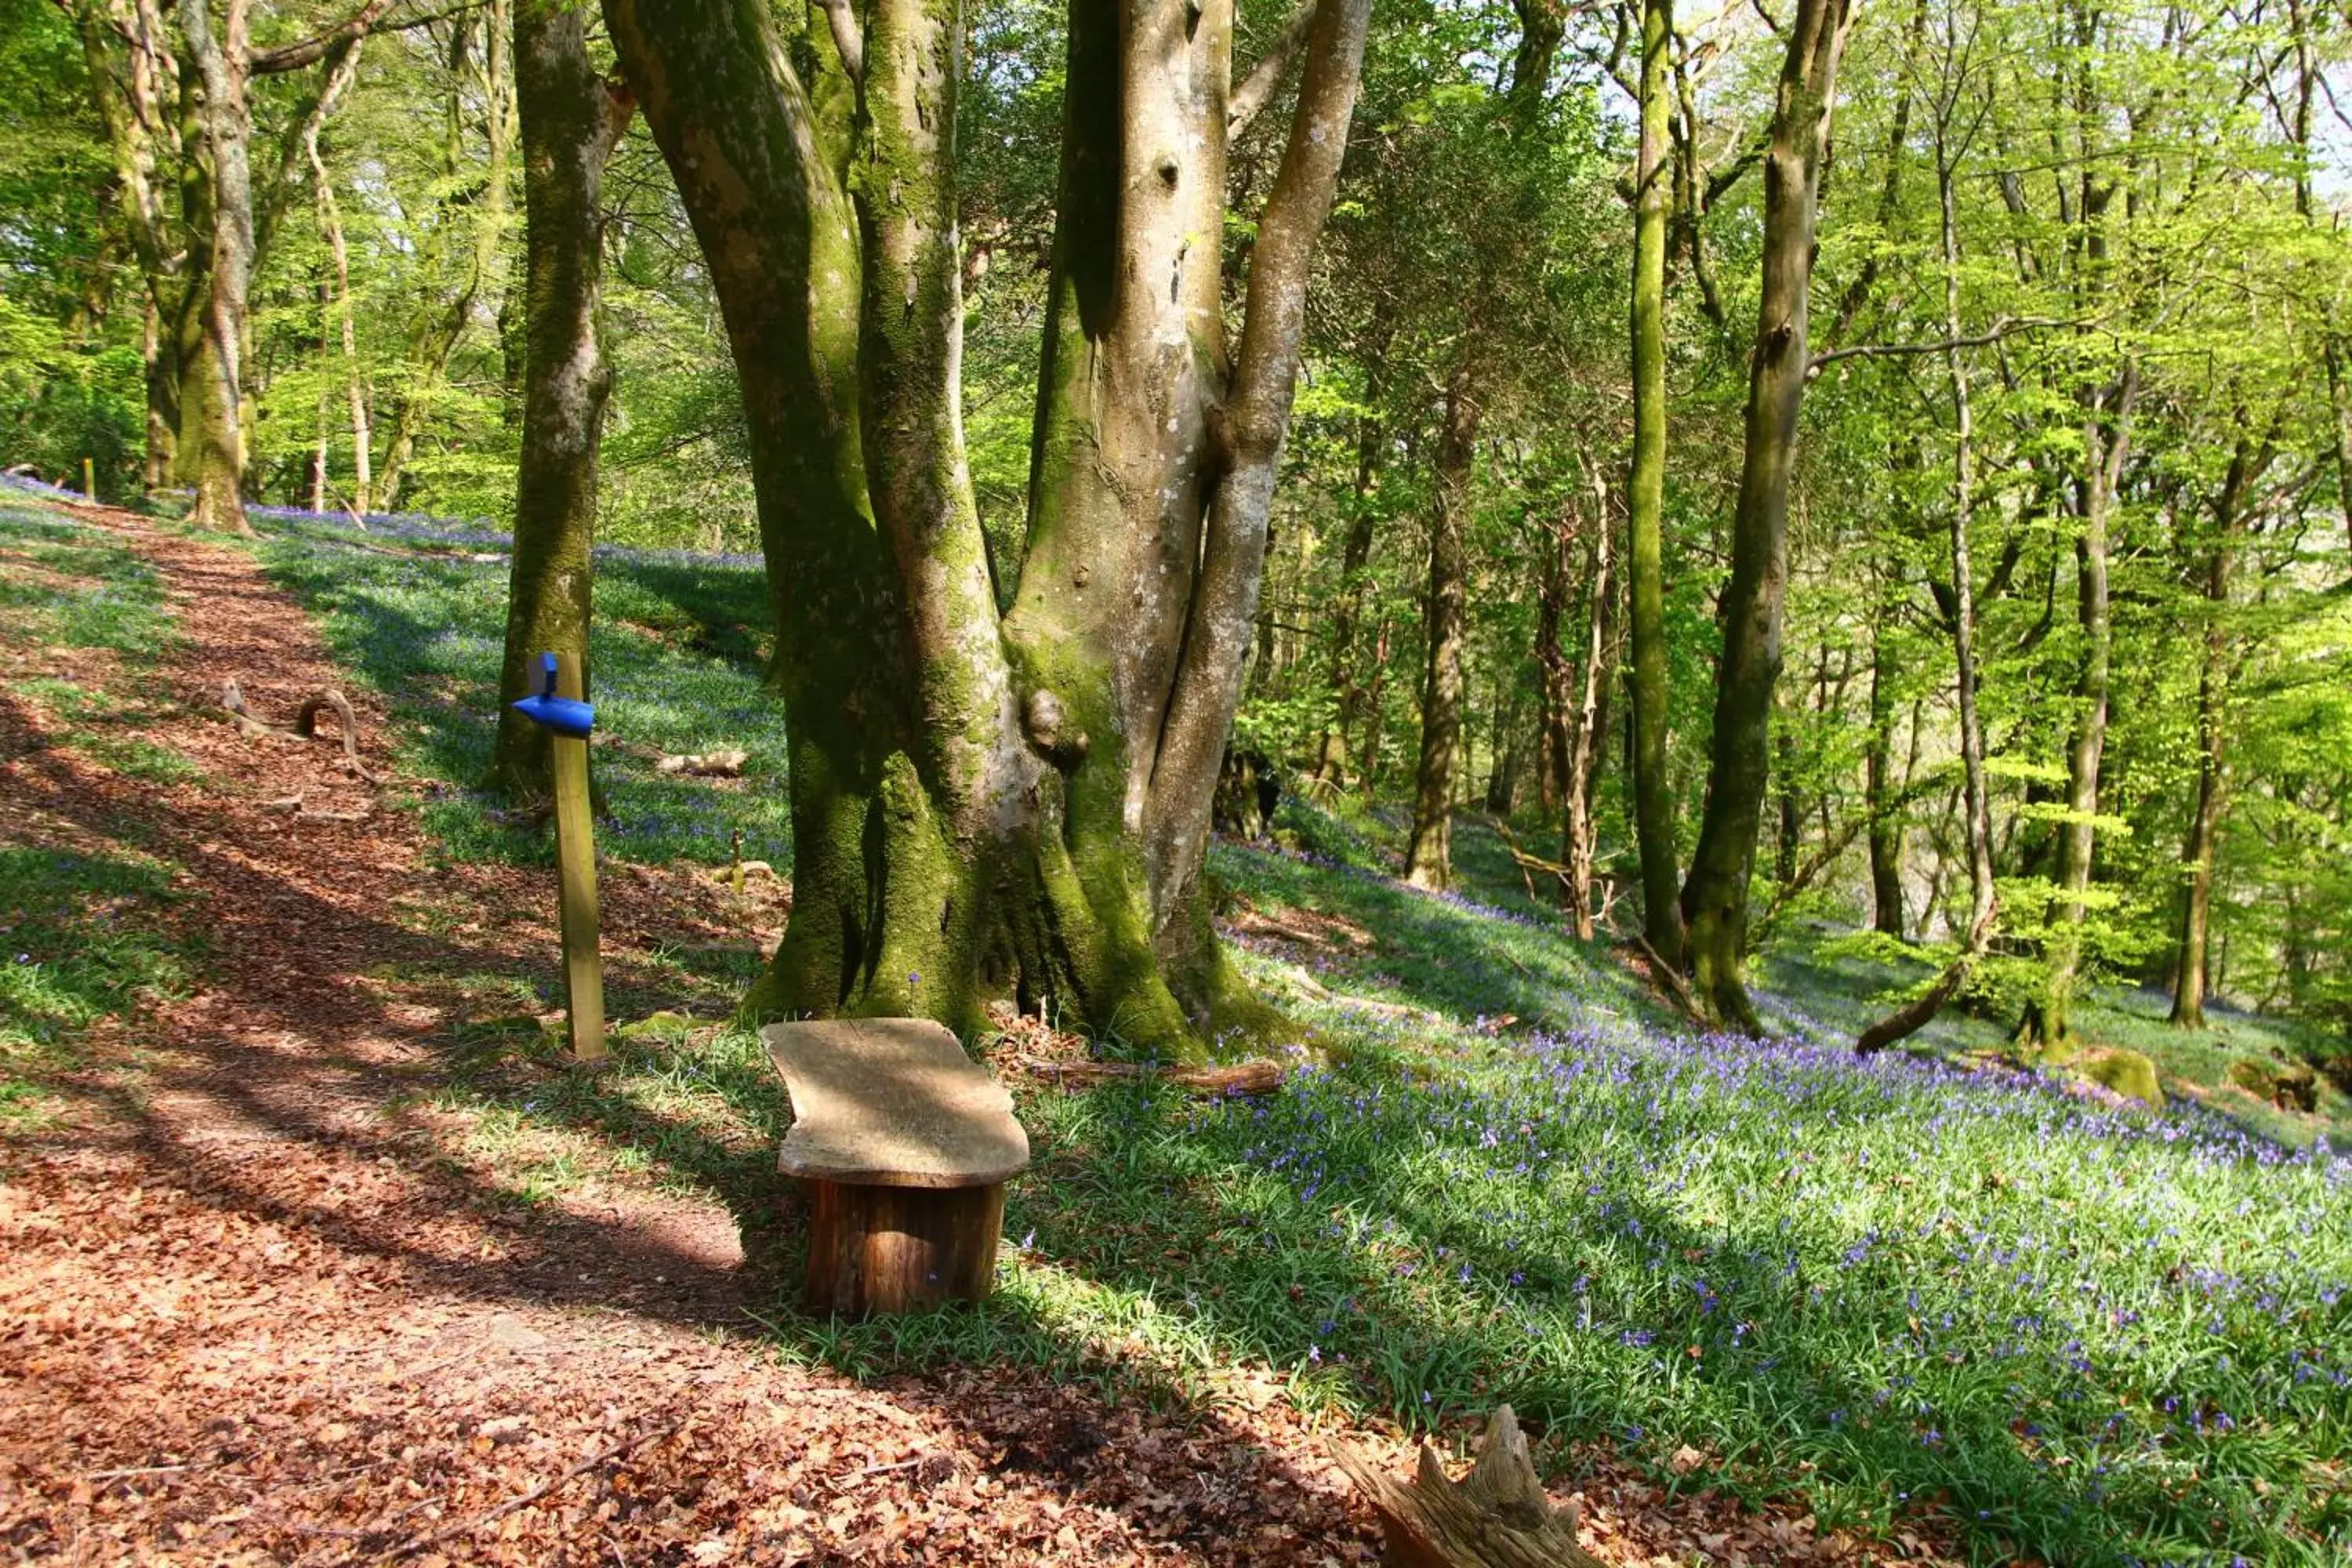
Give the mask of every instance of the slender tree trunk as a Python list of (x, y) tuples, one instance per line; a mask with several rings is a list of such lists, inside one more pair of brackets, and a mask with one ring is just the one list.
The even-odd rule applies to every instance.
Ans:
[(2267, 447), (2258, 459), (2242, 437), (2233, 452), (2215, 506), (2217, 531), (2205, 563), (2203, 592), (2206, 616), (2198, 709), (2199, 784), (2181, 858), (2189, 872), (2172, 984), (2171, 1024), (2189, 1030), (2204, 1028), (2210, 905), (2215, 852), (2226, 793), (2227, 689), (2229, 681), (2229, 636), (2226, 623), (2236, 542), (2248, 488), (2269, 459)]
[(2084, 956), (2086, 897), (2093, 865), (2104, 745), (2107, 726), (2112, 636), (2108, 583), (2109, 517), (2130, 435), (2130, 421), (2138, 386), (2137, 367), (2128, 363), (2115, 384), (2091, 398), (2083, 430), (2084, 470), (2076, 484), (2077, 616), (2084, 648), (2074, 694), (2075, 715), (2068, 746), (2064, 811), (2055, 835), (2057, 903), (2051, 923), (2045, 989), (2028, 1007), (2021, 1032), (2031, 1046), (2044, 1050), (2060, 1047), (2070, 1036), (2069, 1009)]
[(1630, 313), (1634, 431), (1628, 484), (1633, 800), (1643, 891), (1643, 933), (1653, 951), (1668, 965), (1682, 966), (1685, 938), (1680, 904), (1676, 800), (1668, 773), (1668, 698), (1662, 545), (1667, 406), (1664, 384), (1664, 267), (1667, 238), (1669, 62), (1672, 47), (1672, 0), (1643, 0), (1640, 122), (1636, 177), (1634, 256)]
[(1612, 575), (1612, 536), (1605, 489), (1595, 483), (1596, 516), (1590, 557), (1588, 624), (1581, 682), (1562, 771), (1566, 816), (1563, 837), (1563, 863), (1568, 867), (1567, 890), (1578, 939), (1590, 942), (1595, 933), (1592, 902), (1593, 867), (1597, 847), (1597, 795), (1602, 739), (1609, 731), (1608, 699), (1614, 674), (1612, 660), (1615, 639), (1612, 624), (1615, 587)]
[(1906, 936), (1902, 874), (1902, 819), (1891, 807), (1891, 755), (1895, 710), (1890, 623), (1892, 617), (1891, 591), (1883, 584), (1872, 617), (1872, 660), (1869, 701), (1869, 741), (1865, 759), (1865, 805), (1869, 818), (1866, 837), (1873, 900), (1873, 924), (1877, 931), (1900, 939)]
[(780, 636), (777, 679), (786, 703), (794, 828), (794, 904), (781, 951), (751, 1005), (766, 1014), (919, 1014), (977, 1029), (988, 999), (1062, 1003), (1066, 1016), (1134, 1047), (1196, 1056), (1232, 1028), (1267, 1027), (1273, 1016), (1237, 984), (1214, 942), (1200, 883), (1209, 807), (1255, 617), (1271, 496), (1291, 401), (1311, 255), (1346, 146), (1365, 28), (1364, 0), (1320, 0), (1309, 36), (1290, 139), (1257, 226), (1238, 349), (1225, 353), (1218, 247), (1195, 241), (1223, 232), (1230, 5), (1077, 0), (1070, 14), (1062, 174), (1033, 458), (1029, 544), (1013, 607), (1000, 619), (966, 468), (960, 404), (961, 294), (953, 133), (960, 18), (952, 0), (883, 0), (789, 48), (761, 0), (606, 0), (614, 43), (683, 195), (737, 353)]
[(590, 61), (583, 13), (553, 0), (516, 0), (513, 55), (524, 173), (526, 235), (524, 407), (499, 714), (489, 783), (510, 801), (542, 802), (553, 793), (548, 733), (509, 706), (531, 689), (537, 656), (549, 650), (575, 658), (587, 695), (599, 440), (611, 380), (598, 343), (603, 236), (601, 195), (604, 170), (635, 106), (608, 89)]
[(1761, 292), (1747, 408), (1745, 454), (1733, 537), (1731, 574), (1723, 600), (1724, 652), (1719, 670), (1706, 807), (1682, 901), (1695, 994), (1711, 1022), (1757, 1035), (1762, 1027), (1747, 994), (1744, 973), (1748, 891), (1769, 771), (1768, 732), (1780, 662), (1788, 499), (1803, 387), (1809, 375), (1808, 303), (1820, 176), (1830, 132), (1836, 72), (1852, 22), (1848, 0), (1801, 0), (1787, 26), (1788, 45), (1764, 165), (1765, 209)]
[(1415, 812), (1406, 856), (1405, 879), (1410, 886), (1443, 891), (1451, 881), (1450, 835), (1454, 782), (1460, 763), (1465, 704), (1463, 655), (1466, 626), (1466, 565), (1464, 536), (1479, 416), (1471, 366), (1465, 358), (1447, 387), (1435, 466), (1429, 578), (1424, 615), (1427, 651), (1423, 686), (1420, 759), (1416, 777)]
[[(465, 276), (454, 296), (442, 308), (421, 318), (411, 331), (409, 359), (413, 385), (392, 410), (390, 433), (377, 486), (384, 508), (395, 508), (450, 363), (472, 327), (478, 305), (493, 289), (510, 214), (509, 167), (515, 120), (509, 89), (509, 12), (518, 0), (485, 0), (478, 78), (484, 100), (484, 152), (478, 163), (462, 143), (456, 105), (469, 65), (471, 24), (463, 17), (453, 36), (450, 67), (452, 103), (447, 175), (453, 179), (478, 166), (482, 182), (474, 213)], [(446, 204), (445, 218), (455, 204)]]
[(357, 349), (355, 314), (351, 288), (349, 252), (337, 199), (315, 132), (306, 138), (305, 150), (312, 175), (313, 192), (322, 232), (328, 242), (334, 275), (334, 309), (339, 326), (350, 422), (353, 442), (354, 471), (351, 510), (354, 517), (363, 516), (372, 510), (373, 468), (372, 437), (364, 370)]
[(1539, 570), (1535, 650), (1538, 674), (1538, 732), (1537, 752), (1537, 792), (1540, 808), (1548, 815), (1559, 805), (1570, 770), (1569, 754), (1572, 722), (1571, 662), (1561, 641), (1569, 595), (1570, 558), (1581, 523), (1577, 500), (1570, 500), (1546, 528), (1547, 542)]

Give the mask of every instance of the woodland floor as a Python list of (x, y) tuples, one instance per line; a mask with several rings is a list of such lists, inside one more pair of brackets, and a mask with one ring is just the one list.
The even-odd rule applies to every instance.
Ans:
[[(1178, 1398), (1109, 1378), (1055, 1382), (1042, 1371), (966, 1365), (864, 1383), (779, 1355), (752, 1313), (780, 1298), (772, 1243), (719, 1204), (621, 1174), (520, 1204), (444, 1088), (468, 1017), (396, 977), (430, 969), (535, 974), (555, 947), (543, 871), (441, 862), (408, 813), (338, 768), (332, 742), (242, 739), (217, 711), (221, 682), (233, 675), (267, 721), (329, 684), (352, 693), (368, 763), (389, 773), (383, 705), (335, 670), (311, 625), (245, 552), (118, 511), (77, 514), (155, 567), (177, 634), (143, 674), (104, 648), (9, 647), (5, 675), (106, 690), (142, 704), (141, 734), (195, 764), (176, 779), (133, 776), (59, 739), (66, 721), (14, 679), (0, 700), (0, 846), (174, 867), (161, 914), (126, 900), (119, 920), (163, 920), (201, 956), (181, 994), (93, 1026), (38, 1118), (0, 1124), (0, 1541), (10, 1560), (84, 1563), (1351, 1563), (1376, 1555), (1373, 1525), (1328, 1458), (1335, 1436), (1404, 1463), (1402, 1436), (1269, 1397)], [(1588, 1545), (1612, 1563), (1931, 1561), (1925, 1543), (1817, 1536), (1809, 1519), (1743, 1510), (1717, 1492), (1682, 1496), (1597, 1447), (1577, 1458)], [(617, 994), (658, 1001), (663, 950), (741, 939), (707, 878), (614, 865), (605, 871), (606, 958)]]

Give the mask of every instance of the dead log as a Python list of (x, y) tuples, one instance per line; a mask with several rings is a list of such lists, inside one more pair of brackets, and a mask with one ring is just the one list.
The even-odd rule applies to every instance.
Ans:
[(656, 764), (656, 772), (662, 773), (683, 773), (698, 776), (733, 777), (740, 776), (748, 759), (748, 752), (732, 748), (695, 754), (661, 754)]
[(1552, 1505), (1533, 1468), (1527, 1443), (1508, 1405), (1500, 1405), (1492, 1414), (1477, 1460), (1469, 1475), (1459, 1484), (1449, 1479), (1434, 1450), (1424, 1443), (1412, 1480), (1400, 1481), (1345, 1443), (1335, 1444), (1334, 1458), (1374, 1508), (1383, 1525), (1385, 1568), (1602, 1568), (1601, 1562), (1577, 1544), (1580, 1509)]

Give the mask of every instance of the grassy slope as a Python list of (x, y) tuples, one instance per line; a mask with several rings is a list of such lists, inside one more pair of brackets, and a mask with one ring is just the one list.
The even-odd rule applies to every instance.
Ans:
[[(2292, 1154), (2201, 1112), (2153, 1116), (1903, 1057), (1861, 1067), (1827, 1033), (1895, 977), (1784, 965), (1779, 1016), (1823, 1038), (1766, 1048), (1671, 1036), (1605, 958), (1561, 937), (1510, 884), (1496, 845), (1473, 829), (1462, 853), (1492, 904), (1421, 898), (1377, 876), (1244, 848), (1218, 849), (1253, 975), (1349, 1050), (1272, 1099), (1203, 1102), (1147, 1087), (1021, 1091), (1038, 1163), (1013, 1192), (1003, 1291), (987, 1307), (861, 1325), (765, 1310), (778, 1351), (872, 1373), (938, 1362), (1027, 1362), (1194, 1393), (1242, 1392), (1382, 1411), (1423, 1426), (1507, 1398), (1562, 1437), (1606, 1439), (1661, 1466), (1685, 1447), (1704, 1458), (1674, 1485), (1806, 1491), (1824, 1519), (1882, 1522), (1909, 1509), (1946, 1513), (1986, 1559), (2338, 1561), (2352, 1535), (2345, 1483), (2352, 1405), (2352, 1175), (2342, 1161)], [(752, 1039), (723, 1027), (651, 1033), (623, 1043), (617, 1070), (590, 1079), (548, 1071), (543, 1042), (489, 1020), (457, 1039), (461, 1098), (501, 1151), (517, 1201), (625, 1170), (727, 1203), (755, 1230), (773, 1217), (770, 1148), (782, 1109)], [(488, 563), (400, 561), (318, 539), (268, 545), (272, 568), (325, 614), (335, 644), (404, 706), (412, 767), (458, 786), (478, 771), (495, 636)], [(677, 750), (730, 741), (766, 745), (747, 639), (732, 658), (692, 648), (746, 602), (717, 571), (649, 582), (621, 562), (604, 570), (599, 658), (614, 727)], [(699, 785), (667, 815), (698, 825), (624, 837), (625, 857), (717, 858), (722, 826), (781, 806), (771, 773), (740, 793)], [(457, 853), (528, 854), (454, 789), (430, 809)], [(623, 816), (664, 787), (605, 764)], [(1297, 813), (1327, 848), (1379, 835)], [(752, 847), (781, 858), (781, 822)]]
[[(144, 1000), (177, 994), (188, 984), (199, 945), (170, 918), (180, 900), (175, 868), (123, 838), (98, 843), (56, 821), (0, 820), (0, 1124), (18, 1131), (46, 1120), (51, 1110), (42, 1079), (80, 1064), (89, 1030), (134, 1018)], [(155, 785), (179, 783), (195, 773), (187, 757), (142, 737), (135, 729), (155, 703), (140, 680), (175, 635), (155, 572), (110, 535), (12, 496), (0, 496), (0, 701), (41, 725), (50, 744), (67, 747), (127, 778)], [(37, 752), (16, 765), (38, 768)]]

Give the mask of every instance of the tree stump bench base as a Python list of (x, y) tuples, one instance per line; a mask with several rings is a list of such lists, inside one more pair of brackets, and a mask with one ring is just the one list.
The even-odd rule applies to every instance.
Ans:
[(1029, 1146), (1004, 1088), (968, 1057), (953, 1033), (932, 1022), (909, 1019), (861, 1019), (772, 1025), (761, 1033), (786, 1087), (795, 1119), (779, 1151), (779, 1170), (808, 1184), (811, 1234), (803, 1301), (810, 1311), (851, 1314), (906, 1312), (950, 1300), (981, 1300), (991, 1291), (1004, 1203), (1004, 1184), (1028, 1164)]

